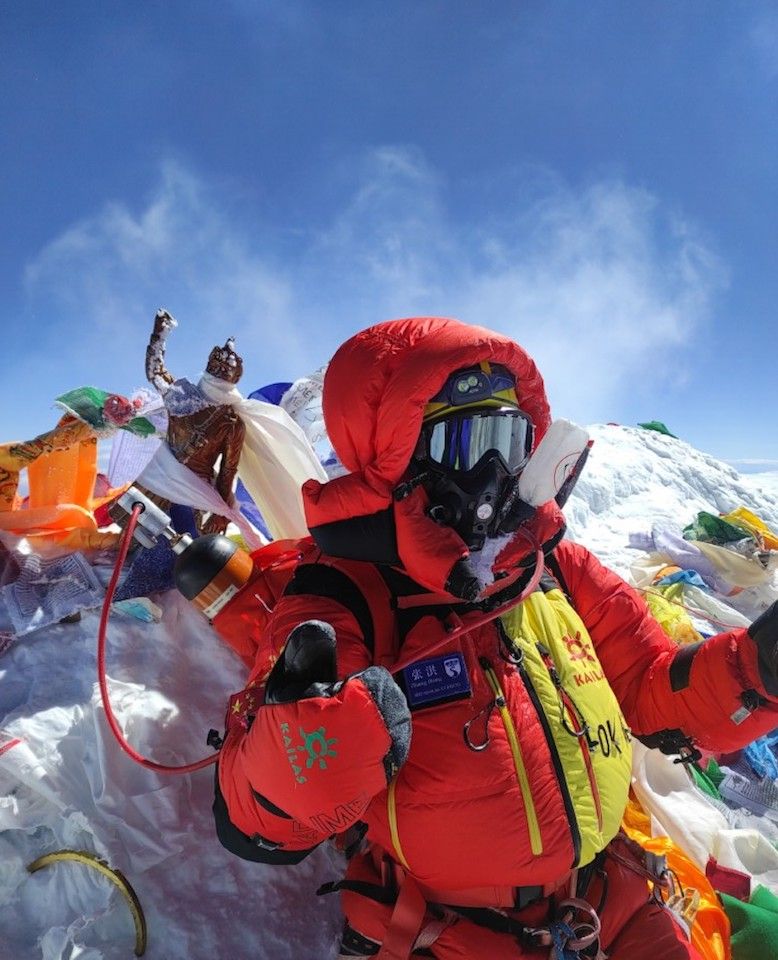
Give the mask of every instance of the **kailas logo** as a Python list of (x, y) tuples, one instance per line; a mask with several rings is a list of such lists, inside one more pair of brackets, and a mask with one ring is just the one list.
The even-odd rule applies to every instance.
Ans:
[(570, 662), (581, 660), (586, 660), (593, 663), (597, 662), (595, 657), (589, 649), (587, 644), (582, 639), (579, 630), (574, 637), (569, 636), (565, 636), (563, 640), (567, 648)]
[(303, 743), (295, 745), (291, 736), (289, 724), (285, 722), (280, 725), (283, 742), (291, 768), (297, 782), (303, 784), (307, 782), (301, 763), (302, 759), (298, 754), (305, 754), (305, 769), (309, 771), (317, 762), (320, 769), (327, 769), (326, 757), (336, 757), (338, 752), (331, 748), (337, 742), (337, 738), (327, 738), (324, 726), (308, 733), (301, 727), (297, 728)]
[(352, 825), (363, 812), (371, 799), (366, 795), (362, 794), (353, 800), (337, 805), (334, 810), (313, 815), (309, 818), (311, 823), (320, 833), (327, 834), (340, 833)]
[(587, 640), (582, 639), (580, 631), (577, 631), (574, 636), (567, 635), (562, 637), (567, 649), (569, 662), (575, 665), (574, 679), (578, 687), (604, 680), (604, 675), (598, 662)]
[(337, 752), (329, 748), (337, 742), (337, 738), (327, 739), (324, 726), (310, 733), (306, 733), (302, 727), (298, 728), (300, 735), (303, 739), (303, 745), (296, 747), (298, 751), (307, 753), (306, 768), (310, 769), (318, 760), (320, 769), (327, 769), (326, 757), (337, 757)]

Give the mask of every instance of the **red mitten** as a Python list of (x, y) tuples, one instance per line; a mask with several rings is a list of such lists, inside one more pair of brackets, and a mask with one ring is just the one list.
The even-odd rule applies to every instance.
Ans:
[(382, 791), (407, 757), (410, 741), (410, 716), (405, 697), (387, 670), (374, 665), (341, 681), (336, 680), (335, 632), (328, 623), (307, 620), (292, 632), (281, 657), (267, 680), (264, 704), (258, 710), (244, 746), (244, 767), (255, 789), (283, 812), (327, 835), (345, 830), (359, 818), (373, 796)]

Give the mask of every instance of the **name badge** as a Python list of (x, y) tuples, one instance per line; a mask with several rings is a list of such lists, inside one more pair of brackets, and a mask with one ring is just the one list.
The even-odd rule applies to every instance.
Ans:
[(471, 686), (463, 655), (459, 652), (452, 652), (440, 656), (418, 661), (403, 669), (403, 684), (409, 706), (411, 710), (464, 698), (471, 696)]

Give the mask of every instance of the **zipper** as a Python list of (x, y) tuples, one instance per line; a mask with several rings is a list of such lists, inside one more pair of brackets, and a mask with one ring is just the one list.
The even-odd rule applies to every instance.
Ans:
[(503, 689), (490, 661), (485, 657), (479, 657), (479, 661), (494, 695), (495, 705), (501, 717), (507, 736), (522, 796), (529, 831), (531, 850), (535, 857), (543, 853), (543, 846), (539, 823), (520, 744), (512, 717), (508, 709)]
[(387, 809), (391, 840), (398, 860), (405, 870), (410, 872), (410, 868), (404, 855), (400, 841), (397, 818), (396, 799), (395, 793), (396, 789), (397, 777), (395, 776), (391, 781), (388, 787), (387, 796)]
[(570, 831), (574, 854), (572, 868), (578, 865), (581, 852), (581, 836), (577, 818), (556, 745), (549, 723), (531, 679), (523, 663), (524, 657), (523, 652), (508, 637), (501, 619), (497, 620), (499, 634), (511, 658), (510, 662), (514, 663), (530, 698), (544, 733), (551, 756), (557, 781), (563, 801)]
[[(598, 830), (603, 831), (603, 818), (601, 797), (593, 767), (591, 752), (595, 747), (596, 741), (590, 741), (588, 724), (578, 709), (572, 698), (564, 687), (554, 662), (549, 651), (541, 643), (535, 643), (543, 662), (557, 691), (562, 709), (563, 726), (570, 735), (577, 739), (581, 751), (594, 804), (597, 820)], [(565, 712), (572, 724), (572, 728), (564, 719)]]

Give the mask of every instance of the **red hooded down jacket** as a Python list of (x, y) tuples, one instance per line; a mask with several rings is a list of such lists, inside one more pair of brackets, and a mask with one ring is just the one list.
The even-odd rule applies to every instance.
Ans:
[[(516, 658), (507, 651), (499, 620), (483, 625), (435, 652), (456, 659), (467, 683), (408, 714), (391, 670), (397, 656), (425, 665), (425, 650), (443, 636), (452, 608), (467, 622), (480, 615), (479, 606), (457, 607), (454, 598), (437, 597), (437, 605), (407, 610), (398, 595), (441, 591), (453, 564), (468, 553), (458, 535), (428, 519), (422, 487), (398, 503), (391, 495), (404, 476), (418, 438), (424, 406), (453, 371), (489, 358), (513, 370), (520, 407), (534, 420), (537, 443), (549, 426), (549, 410), (541, 377), (532, 360), (509, 338), (452, 319), (416, 318), (383, 323), (355, 335), (335, 353), (324, 382), (324, 413), (331, 442), (350, 474), (322, 485), (312, 480), (304, 488), (308, 522), (319, 544), (310, 548), (268, 621), (248, 690), (230, 705), (234, 716), (219, 760), (220, 809), (240, 836), (260, 851), (255, 858), (292, 863), (322, 840), (361, 819), (373, 846), (404, 865), (428, 890), (452, 892), (487, 887), (502, 906), (504, 888), (551, 883), (566, 875), (577, 858), (576, 838), (557, 771), (549, 723), (561, 720), (540, 716)], [(680, 651), (653, 620), (639, 595), (580, 545), (562, 539), (564, 521), (554, 502), (544, 505), (498, 556), (493, 569), (513, 573), (534, 556), (530, 542), (541, 543), (592, 643), (602, 671), (633, 733), (645, 736), (678, 729), (708, 749), (730, 751), (778, 726), (778, 702), (769, 697), (760, 677), (757, 647), (746, 629), (736, 629)], [(323, 650), (320, 675), (297, 640), (293, 657), (284, 649), (294, 628), (313, 619), (327, 625), (316, 633)], [(750, 691), (755, 707), (740, 724), (743, 692)], [(344, 546), (340, 560), (320, 550), (323, 542)], [(526, 796), (532, 798), (535, 822), (530, 823)], [(522, 783), (516, 756), (521, 757), (526, 783)], [(392, 522), (371, 526), (376, 516)], [(267, 664), (276, 661), (269, 683)]]

